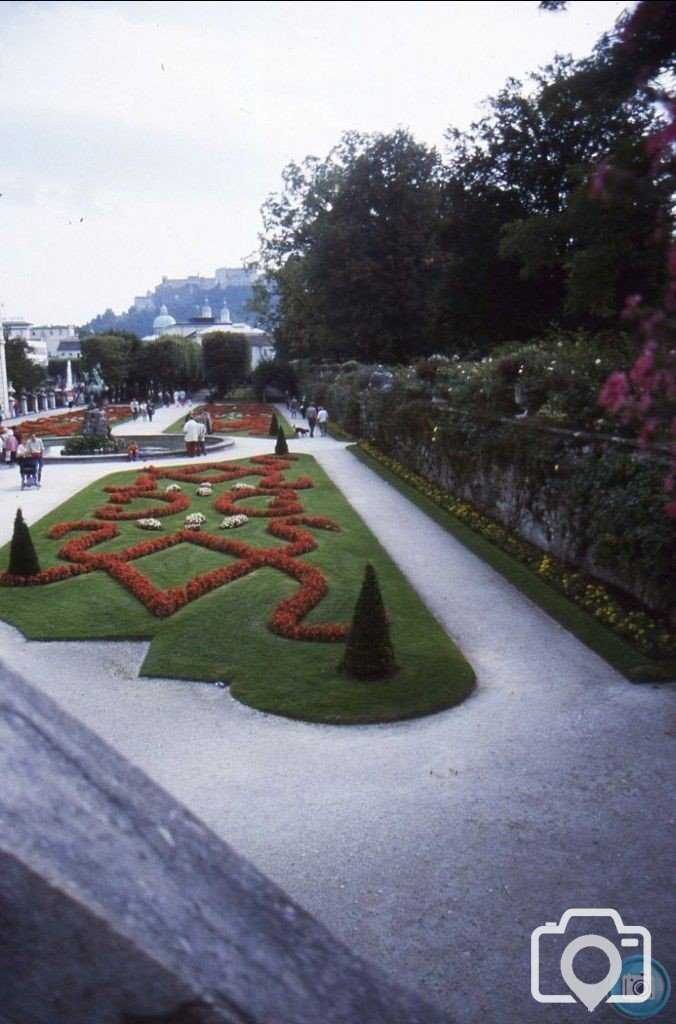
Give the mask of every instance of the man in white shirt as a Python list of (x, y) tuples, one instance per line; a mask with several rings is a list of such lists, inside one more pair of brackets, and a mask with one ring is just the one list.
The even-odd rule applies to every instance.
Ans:
[(317, 422), (319, 425), (321, 436), (324, 437), (327, 435), (327, 426), (329, 415), (326, 409), (322, 406), (320, 406), (317, 415)]
[(189, 414), (183, 428), (183, 432), (186, 443), (186, 452), (189, 457), (196, 457), (197, 451), (199, 436), (199, 425), (192, 415), (193, 414)]

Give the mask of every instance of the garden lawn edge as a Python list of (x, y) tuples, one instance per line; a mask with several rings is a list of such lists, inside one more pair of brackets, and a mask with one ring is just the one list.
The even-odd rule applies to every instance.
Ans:
[[(393, 640), (400, 669), (391, 680), (367, 684), (349, 680), (338, 672), (344, 644), (288, 640), (265, 628), (274, 603), (294, 592), (296, 584), (273, 568), (263, 568), (199, 597), (166, 619), (158, 619), (106, 574), (95, 572), (40, 586), (0, 587), (0, 614), (32, 640), (151, 640), (140, 672), (141, 676), (227, 683), (236, 700), (262, 711), (294, 719), (331, 724), (361, 724), (399, 721), (433, 714), (461, 703), (472, 691), (476, 680), (471, 666), (387, 553), (311, 454), (295, 456), (293, 476), (310, 471), (316, 488), (299, 491), (310, 512), (327, 511), (342, 525), (339, 532), (316, 530), (317, 546), (306, 558), (326, 573), (330, 585), (325, 604), (307, 616), (308, 624), (334, 618), (349, 623), (366, 561), (374, 561), (383, 584), (386, 603), (393, 613)], [(47, 537), (49, 526), (88, 516), (101, 499), (102, 487), (137, 478), (140, 469), (118, 471), (89, 485), (30, 527), (43, 567), (57, 563), (55, 542)], [(172, 558), (187, 550), (178, 545), (165, 554), (148, 555), (144, 573), (173, 573)], [(248, 526), (249, 542), (261, 544), (265, 519)], [(129, 522), (125, 533), (107, 543), (111, 545), (140, 541)], [(222, 463), (229, 467), (251, 461), (246, 458)], [(4, 567), (9, 546), (0, 553), (0, 564)], [(172, 585), (171, 577), (157, 582), (164, 587)], [(163, 472), (187, 467), (161, 466)]]
[(545, 582), (515, 558), (478, 534), (356, 445), (346, 448), (350, 453), (383, 479), (478, 557), (496, 571), (537, 606), (544, 611), (630, 681), (636, 683), (674, 682), (676, 678), (676, 661), (658, 662), (637, 651), (565, 596)]

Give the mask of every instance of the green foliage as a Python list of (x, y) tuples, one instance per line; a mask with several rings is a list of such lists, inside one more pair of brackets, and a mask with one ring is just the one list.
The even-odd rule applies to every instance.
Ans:
[(285, 434), (283, 428), (279, 425), (277, 434), (277, 438), (275, 446), (275, 455), (286, 455), (289, 451)]
[(91, 436), (75, 435), (65, 440), (62, 450), (62, 455), (77, 455), (101, 453), (111, 454), (123, 451), (125, 446), (121, 441), (117, 441), (114, 437), (110, 436), (106, 438)]
[(438, 215), (440, 166), (438, 155), (421, 145), (402, 129), (387, 135), (345, 134), (323, 163), (313, 157), (285, 168), (283, 192), (270, 197), (263, 208), (265, 231), (261, 256), (270, 284), (271, 310), (278, 350), (289, 356), (402, 360), (415, 352), (429, 351), (430, 343), (427, 303), (434, 277)]
[(6, 343), (5, 353), (8, 380), (12, 383), (16, 393), (23, 391), (32, 392), (44, 384), (46, 377), (44, 369), (33, 361), (28, 354), (29, 350), (28, 342), (18, 338), (10, 338)]
[(220, 331), (214, 331), (205, 335), (202, 342), (202, 351), (204, 378), (219, 394), (227, 394), (235, 387), (242, 384), (250, 372), (251, 357), (249, 343), (244, 335)]
[(371, 564), (367, 564), (362, 585), (355, 609), (344, 655), (340, 667), (346, 674), (361, 680), (369, 680), (387, 678), (396, 671), (396, 666), (388, 619), (375, 570)]
[(18, 509), (15, 518), (13, 534), (11, 542), (8, 571), (12, 576), (29, 577), (35, 575), (41, 570), (29, 529), (23, 518), (22, 511)]
[(277, 437), (279, 432), (280, 426), (275, 413), (273, 412), (271, 417), (269, 429), (269, 437)]
[(81, 340), (82, 364), (85, 369), (89, 370), (99, 364), (104, 381), (111, 387), (118, 388), (125, 384), (129, 378), (135, 356), (141, 347), (140, 339), (133, 336), (122, 336), (115, 334), (91, 335)]
[(272, 360), (261, 360), (252, 372), (252, 381), (256, 396), (259, 401), (264, 400), (266, 388), (274, 388), (283, 394), (288, 391), (291, 395), (297, 394), (298, 384), (296, 371), (288, 362), (276, 358)]
[(198, 385), (201, 380), (201, 353), (199, 344), (179, 336), (167, 335), (154, 341), (142, 343), (136, 353), (131, 372), (134, 381), (141, 390), (147, 390), (152, 386), (162, 391), (167, 390), (172, 391), (177, 388), (192, 388)]

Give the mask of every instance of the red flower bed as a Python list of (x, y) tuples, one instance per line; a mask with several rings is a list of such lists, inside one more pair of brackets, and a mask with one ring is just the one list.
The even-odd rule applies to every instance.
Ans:
[[(298, 559), (316, 548), (316, 541), (307, 528), (338, 531), (341, 527), (329, 517), (305, 515), (295, 490), (313, 486), (310, 477), (300, 477), (295, 481), (284, 481), (283, 472), (291, 468), (295, 457), (257, 456), (250, 459), (248, 466), (231, 466), (215, 463), (164, 469), (149, 466), (136, 476), (134, 484), (105, 486), (104, 491), (110, 495), (108, 504), (95, 509), (95, 518), (56, 524), (48, 533), (55, 541), (75, 532), (59, 549), (58, 556), (69, 564), (46, 569), (30, 577), (13, 577), (8, 573), (0, 573), (0, 586), (37, 585), (96, 570), (105, 571), (157, 617), (167, 617), (197, 598), (262, 567), (271, 567), (297, 580), (299, 590), (276, 605), (269, 618), (269, 628), (278, 635), (291, 639), (330, 642), (343, 641), (350, 626), (330, 623), (307, 626), (301, 622), (328, 592), (328, 582), (319, 568)], [(183, 528), (128, 546), (116, 552), (98, 553), (95, 547), (120, 535), (116, 522), (151, 516), (170, 516), (190, 507), (190, 499), (181, 492), (167, 492), (159, 488), (159, 480), (173, 480), (187, 483), (230, 482), (246, 477), (259, 478), (253, 489), (224, 491), (212, 504), (220, 512), (231, 512), (237, 502), (260, 495), (272, 498), (266, 508), (247, 509), (247, 515), (269, 517), (267, 532), (286, 543), (281, 546), (262, 548), (211, 533), (193, 531)], [(184, 542), (234, 557), (236, 561), (194, 576), (187, 583), (166, 589), (159, 589), (131, 563), (140, 558), (169, 549)], [(137, 497), (162, 502), (137, 512), (122, 509)]]
[(269, 429), (274, 408), (264, 404), (258, 403), (213, 403), (199, 407), (199, 412), (207, 411), (211, 418), (213, 431), (219, 433), (244, 433), (250, 436), (269, 436)]
[[(61, 437), (69, 437), (80, 433), (84, 422), (85, 409), (79, 409), (22, 421), (13, 428), (23, 436), (28, 436), (34, 432), (40, 436)], [(128, 405), (121, 406), (106, 406), (108, 424), (112, 426), (131, 417), (131, 411)]]

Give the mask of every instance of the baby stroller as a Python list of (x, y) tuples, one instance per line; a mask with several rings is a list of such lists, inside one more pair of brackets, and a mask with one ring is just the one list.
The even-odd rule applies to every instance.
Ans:
[(21, 478), (21, 490), (32, 487), (40, 488), (39, 465), (37, 458), (25, 457), (18, 460), (19, 467)]

